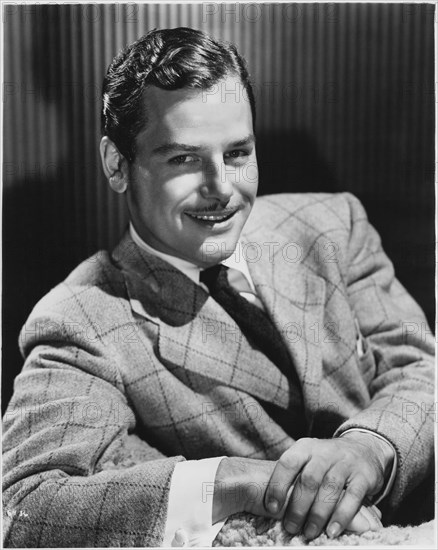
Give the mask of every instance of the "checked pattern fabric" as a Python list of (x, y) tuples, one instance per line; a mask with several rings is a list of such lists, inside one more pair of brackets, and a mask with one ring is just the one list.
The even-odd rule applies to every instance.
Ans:
[[(4, 416), (3, 468), (4, 547), (80, 547), (161, 546), (172, 474), (177, 461), (226, 455), (275, 460), (294, 442), (294, 434), (271, 416), (265, 405), (276, 407), (294, 424), (294, 384), (243, 332), (232, 317), (204, 289), (169, 264), (140, 250), (127, 233), (112, 254), (102, 250), (81, 264), (35, 306), (20, 334), (20, 347), (25, 363), (15, 382), (13, 397)], [(434, 342), (420, 308), (395, 278), (393, 268), (359, 201), (349, 194), (289, 194), (257, 198), (241, 238), (257, 252), (247, 264), (258, 296), (283, 340), (302, 393), (301, 414), (306, 420), (305, 437), (334, 437), (353, 427), (373, 430), (392, 442), (399, 458), (397, 475), (386, 505), (393, 510), (433, 471), (434, 415), (423, 413), (434, 409)], [(363, 355), (357, 355), (357, 326), (364, 338)], [(139, 453), (142, 460), (130, 459)], [(410, 332), (402, 331), (409, 322)]]
[(236, 322), (249, 341), (258, 346), (263, 353), (285, 374), (290, 376), (292, 371), (291, 366), (291, 359), (275, 325), (261, 308), (250, 303), (244, 298), (229, 283), (228, 274), (229, 268), (220, 264), (201, 271), (200, 279), (209, 289), (211, 295), (230, 315)]
[(271, 403), (261, 403), (264, 408), (275, 421), (283, 427), (285, 431), (297, 439), (305, 433), (305, 417), (302, 413), (302, 396), (300, 390), (300, 384), (294, 369), (291, 357), (276, 326), (262, 308), (249, 302), (230, 284), (228, 275), (231, 274), (236, 280), (235, 270), (219, 264), (201, 271), (200, 280), (208, 287), (210, 294), (236, 322), (239, 328), (251, 344), (256, 347), (279, 368), (288, 379), (290, 384), (291, 399), (293, 406), (286, 413)]

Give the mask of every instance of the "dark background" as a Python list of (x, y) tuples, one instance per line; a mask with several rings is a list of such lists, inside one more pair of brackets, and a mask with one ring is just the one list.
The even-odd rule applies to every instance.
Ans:
[(218, 4), (206, 2), (200, 5), (101, 5), (46, 6), (42, 5), (4, 6), (4, 32), (3, 301), (3, 410), (11, 395), (13, 380), (23, 364), (17, 346), (18, 331), (38, 299), (67, 275), (76, 264), (100, 248), (112, 248), (128, 222), (121, 198), (110, 192), (102, 173), (98, 153), (101, 80), (110, 61), (119, 49), (154, 27), (193, 26), (235, 43), (248, 62), (255, 84), (258, 111), (257, 130), (261, 193), (320, 191), (329, 192), (351, 191), (362, 200), (401, 281), (425, 309), (430, 325), (435, 323), (434, 276), (434, 210), (434, 8), (433, 4)]

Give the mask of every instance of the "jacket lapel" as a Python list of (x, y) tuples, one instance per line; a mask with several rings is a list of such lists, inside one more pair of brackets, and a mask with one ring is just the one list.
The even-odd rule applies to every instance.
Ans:
[[(279, 235), (263, 231), (263, 239), (257, 238), (257, 233), (253, 233), (251, 240), (246, 242), (245, 247), (251, 246), (250, 242), (259, 243), (275, 243), (279, 245), (275, 254), (268, 254), (268, 248), (262, 248), (259, 254), (250, 254), (258, 260), (248, 263), (249, 269), (259, 296), (269, 314), (282, 334), (302, 386), (306, 409), (309, 422), (318, 407), (322, 368), (321, 344), (318, 340), (318, 329), (321, 329), (325, 299), (325, 281), (313, 273), (304, 265), (299, 255), (294, 262), (294, 249), (288, 241), (279, 239)], [(298, 246), (296, 253), (300, 251)]]
[[(288, 382), (285, 376), (267, 360), (263, 354), (251, 347), (241, 333), (233, 319), (202, 288), (168, 263), (139, 249), (127, 233), (113, 253), (113, 258), (123, 273), (132, 310), (137, 314), (152, 321), (159, 327), (158, 353), (164, 363), (178, 367), (174, 372), (178, 377), (178, 368), (182, 369), (179, 376), (185, 377), (188, 372), (217, 383), (239, 390), (263, 400), (272, 402), (285, 409), (289, 406), (288, 391)], [(190, 377), (191, 384), (197, 383)]]

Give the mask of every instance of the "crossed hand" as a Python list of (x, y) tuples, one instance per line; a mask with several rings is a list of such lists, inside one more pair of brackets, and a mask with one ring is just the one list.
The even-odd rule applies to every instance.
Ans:
[(325, 529), (328, 535), (333, 538), (346, 529), (350, 531), (361, 532), (371, 529), (376, 530), (382, 527), (380, 510), (370, 504), (363, 505), (367, 498), (376, 494), (382, 487), (389, 457), (387, 444), (371, 435), (354, 432), (339, 438), (326, 440), (306, 438), (300, 439), (283, 454), (275, 465), (264, 495), (264, 507), (271, 514), (282, 517), (285, 529), (292, 535), (302, 531), (307, 539), (314, 539)]
[(245, 489), (243, 506), (233, 511), (244, 511), (257, 515), (282, 519), (284, 527), (291, 534), (302, 532), (307, 539), (313, 539), (325, 530), (329, 537), (335, 538), (345, 530), (361, 533), (368, 530), (377, 530), (382, 527), (380, 511), (368, 502), (368, 498), (378, 493), (382, 488), (393, 458), (391, 446), (372, 435), (359, 432), (352, 432), (335, 439), (323, 439), (303, 438), (294, 443), (276, 462), (241, 458), (232, 459), (231, 475), (227, 478), (220, 475), (218, 481), (224, 480), (233, 481)]

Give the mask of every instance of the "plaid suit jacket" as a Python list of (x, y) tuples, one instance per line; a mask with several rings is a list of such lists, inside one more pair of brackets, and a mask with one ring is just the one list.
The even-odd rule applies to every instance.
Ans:
[[(248, 343), (227, 313), (199, 286), (164, 261), (142, 252), (126, 234), (112, 255), (102, 251), (86, 261), (38, 303), (23, 328), (19, 342), (26, 362), (15, 383), (15, 392), (4, 419), (4, 498), (5, 546), (158, 546), (162, 540), (171, 475), (177, 461), (224, 455), (276, 460), (294, 441), (289, 434), (271, 419), (262, 404), (271, 403), (287, 414), (290, 393), (289, 380), (266, 357)], [(333, 437), (350, 428), (366, 428), (387, 437), (397, 451), (399, 468), (389, 502), (394, 507), (432, 470), (433, 457), (433, 387), (434, 383), (433, 342), (421, 310), (394, 277), (392, 265), (382, 250), (378, 236), (357, 199), (348, 194), (271, 195), (257, 200), (244, 232), (244, 246), (237, 252), (245, 254), (258, 294), (282, 335), (302, 387), (308, 430), (303, 436)]]

